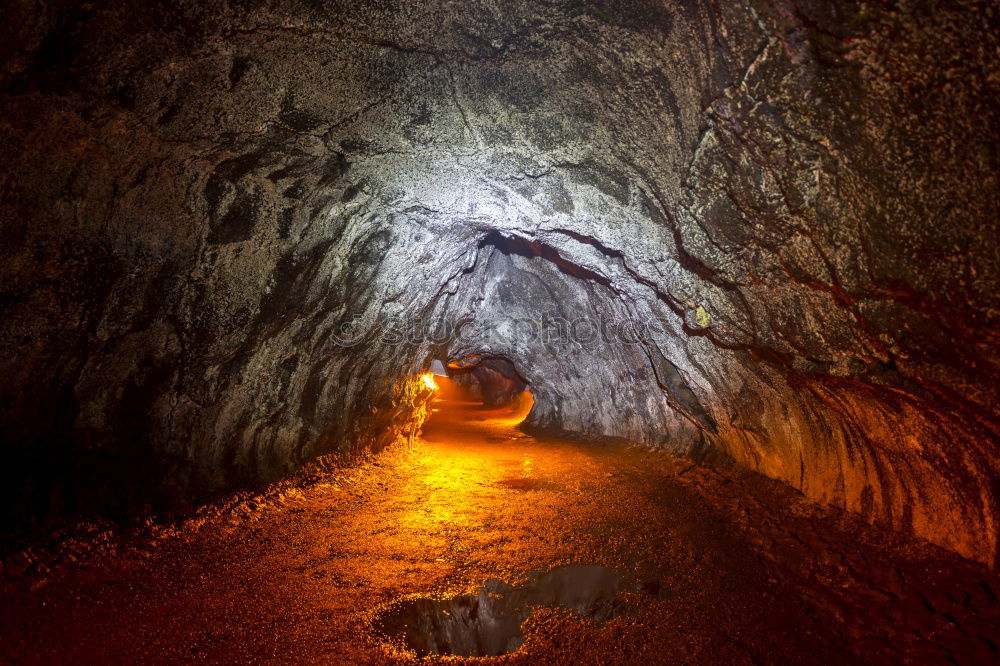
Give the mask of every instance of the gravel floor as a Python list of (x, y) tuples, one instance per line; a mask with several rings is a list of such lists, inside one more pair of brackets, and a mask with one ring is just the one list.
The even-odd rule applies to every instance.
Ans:
[(621, 613), (600, 623), (558, 607), (535, 607), (522, 625), (525, 641), (514, 653), (488, 659), (508, 663), (851, 663), (864, 662), (979, 663), (996, 659), (999, 631), (996, 574), (932, 546), (880, 531), (859, 520), (808, 502), (786, 487), (753, 474), (703, 466), (655, 452), (529, 437), (516, 429), (511, 413), (442, 404), (416, 446), (394, 446), (358, 467), (286, 493), (281, 502), (247, 502), (242, 511), (215, 516), (159, 541), (157, 547), (95, 557), (49, 574), (44, 585), (8, 584), (0, 608), (0, 659), (10, 663), (156, 663), (194, 661), (222, 663), (398, 663), (414, 658), (399, 641), (372, 630), (377, 615), (409, 596), (448, 597), (479, 592), (490, 578), (516, 585), (554, 567), (570, 564), (600, 564), (622, 574)]

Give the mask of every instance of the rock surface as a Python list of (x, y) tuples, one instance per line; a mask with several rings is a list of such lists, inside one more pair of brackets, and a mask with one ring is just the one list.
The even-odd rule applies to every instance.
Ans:
[(869, 4), (804, 0), (753, 0), (745, 3), (564, 1), (188, 2), (22, 2), (12, 5), (1, 47), (0, 203), (0, 423), (11, 479), (5, 482), (7, 518), (88, 510), (102, 487), (127, 481), (136, 488), (108, 490), (122, 512), (278, 476), (319, 454), (372, 447), (414, 431), (426, 397), (416, 380), (432, 359), (478, 354), (509, 359), (536, 397), (528, 426), (629, 440), (683, 454), (711, 451), (894, 529), (909, 531), (985, 563), (997, 560), (1000, 417), (997, 152), (999, 14), (991, 2)]

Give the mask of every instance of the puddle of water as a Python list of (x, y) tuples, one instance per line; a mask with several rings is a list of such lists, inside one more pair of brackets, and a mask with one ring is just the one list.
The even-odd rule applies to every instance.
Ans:
[(524, 641), (521, 625), (534, 607), (562, 607), (597, 622), (604, 622), (622, 613), (625, 603), (617, 598), (623, 587), (622, 575), (613, 570), (599, 565), (568, 565), (532, 576), (527, 583), (516, 587), (499, 580), (488, 580), (478, 594), (457, 596), (449, 599), (413, 598), (398, 602), (379, 614), (374, 621), (375, 630), (389, 640), (400, 641), (420, 657), (431, 655), (452, 655), (469, 657), (502, 655), (515, 651)]

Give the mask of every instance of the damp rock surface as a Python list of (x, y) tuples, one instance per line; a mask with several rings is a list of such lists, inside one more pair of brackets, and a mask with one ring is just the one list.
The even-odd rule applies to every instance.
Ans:
[[(982, 562), (995, 562), (998, 550), (1000, 260), (997, 255), (998, 14), (989, 0), (898, 4), (788, 0), (647, 2), (451, 0), (316, 3), (296, 0), (80, 3), (48, 0), (10, 4), (0, 56), (0, 436), (4, 448), (3, 523), (11, 531), (47, 516), (102, 512), (128, 517), (154, 506), (186, 506), (206, 494), (277, 478), (318, 455), (358, 453), (413, 434), (426, 400), (407, 383), (433, 359), (478, 354), (506, 358), (522, 372), (537, 400), (526, 426), (598, 439), (619, 438), (684, 455), (712, 452), (891, 529), (915, 534)], [(397, 334), (411, 324), (435, 328), (466, 321), (464, 337)]]

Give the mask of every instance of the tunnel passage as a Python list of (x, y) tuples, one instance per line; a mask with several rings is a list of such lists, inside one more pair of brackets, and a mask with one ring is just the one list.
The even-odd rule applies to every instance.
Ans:
[(449, 363), (447, 367), (449, 378), (466, 392), (467, 396), (480, 400), (485, 407), (498, 407), (507, 405), (516, 400), (521, 393), (527, 390), (528, 384), (510, 361), (504, 358), (469, 355)]
[(0, 309), (0, 434), (8, 461), (3, 506), (12, 530), (95, 505), (103, 487), (126, 513), (280, 478), (318, 455), (358, 455), (417, 432), (427, 404), (418, 380), (429, 359), (481, 354), (530, 368), (535, 405), (524, 426), (694, 455), (712, 452), (894, 530), (917, 535), (985, 563), (997, 560), (1000, 412), (996, 169), (997, 16), (971, 0), (926, 12), (915, 3), (891, 9), (852, 2), (473, 2), (460, 12), (448, 3), (336, 3), (170, 4), (133, 1), (76, 7), (58, 0), (37, 13), (24, 3), (11, 8), (0, 73), (0, 145), (4, 145)]

